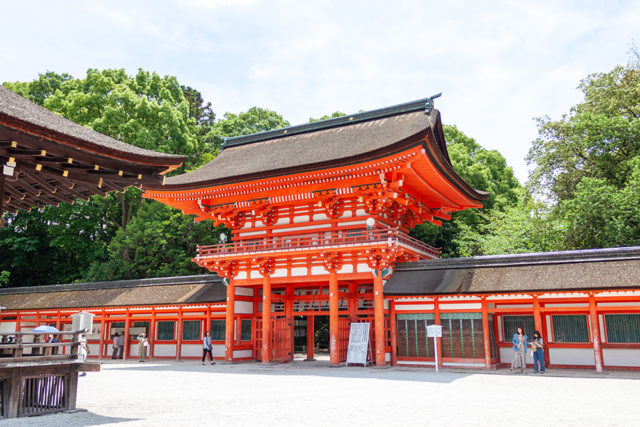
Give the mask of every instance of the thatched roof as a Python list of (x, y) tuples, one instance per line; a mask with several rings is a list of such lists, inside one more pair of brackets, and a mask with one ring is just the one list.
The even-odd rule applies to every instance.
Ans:
[[(228, 139), (222, 152), (208, 164), (192, 172), (168, 178), (162, 188), (145, 184), (145, 188), (168, 191), (200, 188), (234, 183), (243, 181), (318, 170), (359, 163), (390, 155), (422, 144), (427, 154), (444, 176), (470, 198), (480, 201), (486, 199), (487, 193), (474, 190), (453, 171), (446, 147), (439, 111), (431, 109), (426, 113), (425, 108), (430, 99), (426, 98), (417, 101), (362, 113), (267, 132)], [(424, 144), (428, 137), (434, 144)]]
[(216, 275), (198, 275), (177, 277), (70, 284), (32, 287), (0, 289), (0, 306), (4, 306), (6, 310), (21, 309), (45, 309), (78, 308), (173, 304), (184, 303), (201, 303), (222, 302), (226, 301), (226, 289), (222, 282), (221, 278)]
[(383, 289), (386, 296), (401, 295), (458, 294), (463, 293), (501, 293), (506, 292), (588, 290), (627, 288), (640, 288), (640, 247), (571, 251), (448, 259), (438, 259), (399, 264)]
[(50, 137), (56, 140), (61, 139), (76, 147), (88, 150), (98, 154), (102, 154), (129, 161), (161, 166), (180, 166), (184, 160), (184, 156), (157, 152), (130, 145), (75, 123), (56, 114), (32, 102), (0, 85), (0, 121), (25, 126), (30, 130), (37, 131), (45, 137)]

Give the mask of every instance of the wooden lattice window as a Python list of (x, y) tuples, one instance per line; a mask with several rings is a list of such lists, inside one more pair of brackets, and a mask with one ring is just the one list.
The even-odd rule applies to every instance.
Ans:
[(174, 341), (175, 321), (157, 321), (157, 341)]
[(397, 355), (403, 357), (434, 357), (434, 353), (433, 340), (427, 339), (426, 332), (426, 326), (436, 323), (433, 314), (427, 313), (425, 314), (398, 314), (396, 318), (397, 320), (397, 338), (398, 342)]
[(640, 314), (604, 314), (608, 342), (613, 343), (640, 343)]
[(553, 342), (560, 343), (578, 343), (589, 342), (589, 337), (587, 317), (586, 315), (552, 315), (553, 333)]
[(442, 334), (442, 351), (443, 357), (458, 358), (484, 358), (485, 354), (484, 349), (484, 338), (482, 326), (482, 313), (441, 313), (441, 323), (443, 327)]
[(201, 339), (200, 333), (201, 321), (199, 320), (184, 320), (183, 323), (183, 335), (182, 339), (185, 341), (193, 341)]
[(503, 342), (511, 343), (514, 335), (517, 331), (517, 327), (522, 327), (529, 339), (532, 339), (535, 328), (535, 321), (533, 315), (503, 315)]
[(251, 319), (242, 319), (241, 322), (241, 338), (239, 338), (243, 341), (251, 341), (252, 337), (251, 330), (251, 326), (252, 322)]
[(226, 321), (223, 319), (216, 319), (211, 321), (211, 332), (210, 332), (212, 340), (217, 341), (224, 341), (226, 333)]

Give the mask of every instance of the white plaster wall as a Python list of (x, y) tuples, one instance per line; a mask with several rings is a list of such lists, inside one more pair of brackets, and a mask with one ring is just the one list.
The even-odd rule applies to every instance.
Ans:
[(16, 330), (16, 321), (5, 321), (0, 323), (0, 333), (4, 333), (15, 332)]
[(640, 367), (640, 349), (603, 349), (603, 362), (605, 366), (625, 366)]
[(234, 308), (234, 313), (241, 314), (249, 314), (253, 313), (253, 302), (247, 301), (235, 301)]
[(401, 305), (395, 305), (395, 308), (397, 312), (405, 311), (418, 310), (433, 310), (435, 305), (431, 304), (403, 304)]
[(314, 266), (312, 267), (311, 268), (311, 275), (325, 275), (329, 273), (323, 268), (325, 267), (318, 266)]
[(366, 264), (357, 264), (357, 271), (360, 272), (372, 272), (373, 270)]
[(453, 304), (448, 303), (444, 304), (440, 304), (440, 310), (443, 312), (447, 310), (462, 310), (460, 309), (468, 310), (466, 309), (473, 310), (478, 310), (482, 308), (481, 303), (473, 303)]
[(88, 347), (89, 347), (89, 351), (91, 356), (98, 356), (99, 354), (100, 345), (98, 344), (89, 344)]
[(287, 277), (288, 271), (287, 269), (275, 269), (271, 277)]
[(338, 273), (353, 273), (353, 264), (344, 264), (340, 270), (338, 270)]
[(246, 296), (253, 296), (253, 288), (245, 287), (236, 287), (235, 290), (235, 295)]
[(224, 357), (225, 353), (225, 346), (222, 344), (214, 344), (212, 347), (212, 353), (214, 357)]
[(291, 269), (291, 276), (306, 276), (307, 274), (307, 268), (305, 267), (295, 267)]
[(174, 344), (155, 344), (154, 347), (154, 354), (155, 356), (164, 357), (175, 357), (176, 355), (176, 345)]
[(236, 358), (248, 358), (252, 357), (252, 350), (234, 350), (233, 353), (233, 357)]
[(575, 365), (595, 366), (594, 351), (590, 348), (549, 348), (550, 364)]
[(191, 357), (195, 356), (200, 357), (202, 356), (202, 345), (200, 344), (182, 344), (181, 356), (184, 357)]

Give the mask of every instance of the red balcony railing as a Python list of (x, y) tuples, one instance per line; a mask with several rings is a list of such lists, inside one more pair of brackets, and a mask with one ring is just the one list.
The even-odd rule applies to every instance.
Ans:
[(280, 236), (276, 235), (250, 239), (241, 240), (231, 243), (203, 246), (197, 246), (197, 259), (215, 257), (237, 255), (249, 253), (294, 251), (300, 250), (357, 246), (365, 246), (385, 244), (389, 246), (403, 246), (417, 253), (432, 257), (440, 257), (441, 250), (411, 237), (397, 229), (375, 229), (371, 230), (359, 229), (351, 229), (338, 232), (324, 231), (312, 233), (308, 233), (292, 236), (286, 235)]

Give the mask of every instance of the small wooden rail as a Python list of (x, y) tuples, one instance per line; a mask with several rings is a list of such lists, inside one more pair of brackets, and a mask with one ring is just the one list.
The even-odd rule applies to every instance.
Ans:
[(330, 231), (323, 231), (312, 233), (307, 233), (293, 236), (289, 235), (280, 236), (274, 235), (223, 244), (203, 246), (197, 246), (197, 259), (254, 253), (272, 251), (292, 251), (308, 249), (318, 249), (324, 247), (368, 246), (384, 244), (388, 246), (403, 246), (410, 250), (423, 254), (428, 257), (436, 258), (440, 256), (441, 250), (409, 236), (398, 229), (353, 229), (334, 233)]
[[(15, 336), (15, 342), (7, 343), (0, 343), (0, 368), (1, 412), (2, 418), (11, 418), (46, 414), (75, 409), (76, 403), (78, 376), (78, 371), (100, 371), (100, 363), (79, 360), (80, 337), (86, 330), (69, 332), (61, 332), (56, 335), (73, 335), (72, 341), (59, 343), (23, 342), (24, 336), (37, 336), (52, 335), (51, 333), (33, 332), (14, 332), (6, 335)], [(65, 347), (71, 348), (66, 354), (62, 354)], [(26, 349), (31, 349), (31, 354), (23, 352)]]

